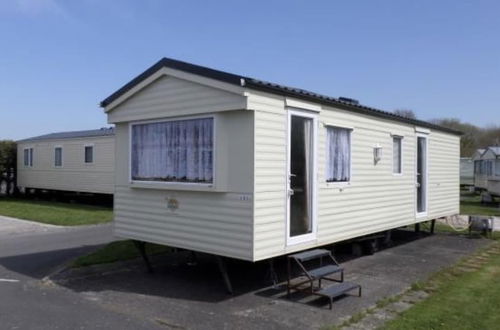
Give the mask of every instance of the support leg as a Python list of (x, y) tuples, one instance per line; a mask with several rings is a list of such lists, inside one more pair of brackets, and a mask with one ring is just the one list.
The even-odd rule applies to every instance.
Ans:
[(434, 234), (435, 230), (435, 226), (436, 220), (434, 219), (432, 220), (431, 221), (430, 233), (431, 235)]
[(415, 226), (415, 233), (420, 234), (420, 226), (421, 228), (420, 223), (416, 223)]
[(289, 256), (287, 259), (287, 298), (290, 298), (290, 289), (291, 275), (291, 262)]
[(216, 256), (217, 263), (225, 284), (227, 292), (230, 294), (233, 294), (233, 290), (232, 286), (227, 270), (223, 257), (219, 256)]
[(146, 242), (133, 240), (134, 243), (145, 263), (148, 271), (149, 273), (153, 273), (153, 269), (151, 265), (145, 249), (145, 246)]
[(278, 282), (278, 276), (275, 270), (274, 265), (274, 261), (275, 260), (271, 259), (269, 261), (269, 277), (272, 283), (274, 288), (277, 288)]

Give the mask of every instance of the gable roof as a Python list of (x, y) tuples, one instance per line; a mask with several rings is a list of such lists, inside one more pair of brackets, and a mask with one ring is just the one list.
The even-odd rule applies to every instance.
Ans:
[(362, 105), (344, 101), (340, 99), (316, 93), (302, 89), (269, 82), (249, 77), (230, 73), (188, 63), (168, 58), (163, 58), (109, 96), (100, 103), (101, 108), (107, 106), (153, 74), (164, 67), (189, 73), (216, 80), (230, 84), (280, 95), (293, 97), (309, 101), (341, 108), (350, 111), (386, 119), (429, 128), (438, 130), (457, 135), (462, 135), (462, 132), (425, 121), (407, 118), (390, 112)]
[(112, 136), (115, 134), (113, 126), (108, 128), (103, 128), (92, 130), (77, 131), (59, 132), (42, 135), (24, 139), (16, 142), (34, 141), (47, 140), (67, 139), (76, 138), (94, 137), (107, 136)]
[(489, 146), (487, 149), (492, 151), (493, 152), (495, 156), (500, 156), (500, 146)]

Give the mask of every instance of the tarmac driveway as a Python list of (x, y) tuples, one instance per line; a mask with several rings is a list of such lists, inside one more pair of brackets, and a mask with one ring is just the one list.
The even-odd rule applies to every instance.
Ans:
[(4, 217), (0, 217), (0, 329), (7, 329), (164, 329), (155, 323), (142, 319), (133, 318), (118, 311), (112, 311), (104, 308), (86, 295), (54, 285), (42, 279), (73, 258), (86, 253), (113, 239), (111, 225), (84, 226), (78, 227), (63, 227), (46, 225)]
[[(461, 257), (489, 244), (488, 240), (445, 235), (435, 235), (413, 240), (405, 240), (404, 243), (369, 256), (343, 261), (347, 280), (357, 282), (363, 286), (363, 297), (348, 296), (335, 302), (331, 312), (327, 307), (327, 301), (301, 294), (293, 294), (291, 299), (286, 299), (284, 286), (273, 287), (269, 282), (268, 263), (264, 262), (254, 264), (234, 261), (227, 266), (236, 292), (232, 296), (225, 293), (224, 286), (214, 262), (209, 257), (201, 258), (196, 265), (187, 265), (187, 255), (182, 253), (164, 256), (155, 260), (155, 274), (147, 274), (140, 260), (118, 267), (97, 267), (98, 273), (86, 271), (59, 275), (58, 284), (87, 297), (103, 308), (112, 311), (118, 311), (136, 318), (150, 321), (165, 328), (188, 329), (306, 329), (339, 323), (353, 314), (372, 306), (382, 298), (400, 293), (405, 290), (413, 283), (457, 261)], [(275, 264), (279, 277), (284, 280), (284, 260), (278, 260)]]

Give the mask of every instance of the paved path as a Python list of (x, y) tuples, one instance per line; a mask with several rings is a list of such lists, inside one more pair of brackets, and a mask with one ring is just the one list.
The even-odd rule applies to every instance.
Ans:
[(150, 322), (104, 308), (87, 295), (53, 285), (41, 279), (65, 263), (77, 256), (90, 252), (98, 246), (112, 240), (112, 225), (105, 225), (70, 227), (63, 227), (46, 225), (4, 217), (0, 217), (0, 329), (155, 329), (156, 325)]
[[(345, 261), (347, 279), (363, 285), (363, 298), (348, 297), (335, 302), (333, 311), (327, 310), (327, 301), (295, 293), (290, 300), (285, 298), (285, 288), (269, 286), (266, 262), (255, 263), (233, 262), (227, 266), (236, 292), (233, 296), (226, 295), (217, 267), (208, 259), (201, 257), (197, 266), (186, 265), (184, 255), (169, 255), (156, 259), (155, 274), (146, 274), (142, 262), (133, 262), (114, 270), (103, 266), (99, 272), (83, 278), (71, 278), (59, 277), (57, 284), (42, 279), (74, 257), (88, 252), (100, 245), (112, 240), (111, 225), (79, 227), (66, 227), (48, 226), (0, 217), (0, 329), (236, 329), (297, 329), (316, 328), (335, 323), (373, 305), (380, 299), (399, 293), (416, 281), (424, 279), (432, 273), (457, 261), (460, 257), (488, 244), (487, 240), (444, 235), (437, 235), (411, 241), (369, 256)], [(284, 263), (278, 260), (275, 265), (281, 277), (284, 278)]]
[[(159, 260), (154, 275), (146, 274), (141, 263), (123, 272), (109, 272), (82, 279), (69, 280), (61, 284), (75, 291), (90, 295), (104, 306), (110, 306), (127, 314), (150, 319), (169, 327), (183, 329), (318, 329), (325, 325), (331, 325), (375, 304), (383, 298), (401, 293), (415, 282), (424, 279), (431, 274), (454, 263), (460, 258), (491, 242), (485, 239), (469, 239), (464, 237), (444, 235), (437, 235), (419, 239), (367, 256), (343, 262), (348, 280), (359, 283), (363, 286), (363, 297), (346, 297), (335, 302), (331, 312), (328, 308), (328, 301), (301, 294), (293, 294), (291, 300), (287, 299), (284, 286), (273, 288), (266, 279), (267, 263), (263, 262), (255, 264), (234, 262), (227, 265), (236, 293), (232, 296), (225, 294), (221, 279), (214, 264), (202, 259), (197, 266), (184, 265), (182, 257), (166, 256)], [(286, 273), (283, 261), (274, 263), (283, 280)]]

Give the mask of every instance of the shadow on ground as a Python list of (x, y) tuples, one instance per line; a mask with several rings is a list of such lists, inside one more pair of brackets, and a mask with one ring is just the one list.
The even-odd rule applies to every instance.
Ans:
[[(198, 253), (197, 261), (193, 265), (190, 253), (184, 251), (155, 257), (153, 262), (154, 270), (152, 274), (148, 273), (141, 259), (123, 264), (120, 268), (109, 269), (105, 266), (94, 273), (87, 274), (84, 278), (63, 277), (59, 284), (77, 292), (92, 291), (116, 291), (169, 298), (205, 302), (219, 302), (252, 292), (259, 296), (274, 299), (285, 299), (299, 303), (305, 303), (314, 306), (327, 306), (327, 301), (317, 297), (311, 297), (309, 293), (293, 292), (289, 299), (286, 296), (286, 282), (287, 276), (286, 257), (274, 258), (272, 269), (269, 261), (265, 261), (253, 263), (231, 259), (226, 260), (227, 269), (235, 292), (231, 295), (227, 293), (220, 271), (214, 257)], [(380, 251), (389, 250), (428, 236), (424, 233), (417, 234), (412, 231), (404, 230), (394, 231), (391, 247), (383, 247)], [(333, 247), (336, 258), (341, 264), (356, 259), (351, 253), (351, 244), (338, 244)], [(273, 271), (278, 280), (275, 285), (272, 279)], [(349, 274), (349, 266), (345, 271)]]

